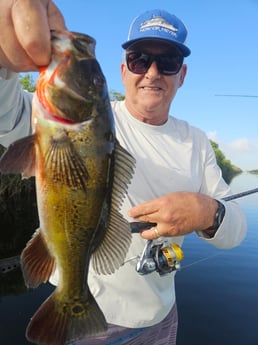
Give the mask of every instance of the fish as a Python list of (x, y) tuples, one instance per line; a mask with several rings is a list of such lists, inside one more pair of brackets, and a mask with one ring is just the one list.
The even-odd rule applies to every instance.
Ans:
[(56, 269), (59, 273), (59, 282), (53, 292), (41, 305), (32, 317), (26, 329), (26, 336), (29, 341), (41, 345), (60, 345), (69, 344), (82, 338), (105, 332), (107, 328), (106, 319), (91, 292), (87, 280), (90, 262), (97, 274), (113, 274), (123, 263), (131, 242), (130, 225), (119, 211), (134, 172), (135, 160), (119, 143), (116, 137), (114, 121), (105, 77), (95, 55), (96, 40), (89, 35), (68, 31), (51, 31), (51, 60), (48, 66), (41, 66), (32, 103), (32, 134), (15, 142), (9, 146), (0, 161), (0, 172), (5, 173), (21, 173), (24, 179), (35, 175), (39, 226), (23, 250), (21, 256), (21, 265), (25, 283), (30, 288), (35, 288), (48, 281)]

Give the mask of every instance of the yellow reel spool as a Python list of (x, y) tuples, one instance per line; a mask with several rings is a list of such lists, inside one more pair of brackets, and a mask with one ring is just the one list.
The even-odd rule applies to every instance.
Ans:
[(169, 246), (161, 248), (162, 251), (167, 260), (168, 266), (169, 266), (173, 267), (175, 262), (179, 262), (184, 258), (184, 254), (180, 246), (176, 243), (171, 243)]

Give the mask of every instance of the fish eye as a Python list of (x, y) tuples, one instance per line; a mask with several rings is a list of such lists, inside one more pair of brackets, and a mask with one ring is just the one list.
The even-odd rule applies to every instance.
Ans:
[(72, 40), (72, 43), (76, 50), (80, 53), (94, 56), (95, 42), (95, 40), (89, 36), (84, 35), (83, 37), (76, 38)]
[(74, 39), (72, 42), (74, 47), (80, 52), (83, 53), (87, 52), (87, 46), (84, 41), (83, 43), (82, 40)]

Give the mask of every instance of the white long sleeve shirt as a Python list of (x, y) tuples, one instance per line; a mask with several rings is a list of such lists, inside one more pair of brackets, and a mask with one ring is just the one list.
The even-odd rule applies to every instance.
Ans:
[[(223, 180), (220, 169), (217, 165), (214, 153), (209, 141), (203, 132), (191, 126), (186, 122), (170, 116), (165, 124), (160, 126), (153, 126), (136, 120), (127, 110), (124, 102), (113, 102), (112, 106), (115, 120), (117, 138), (122, 146), (132, 154), (136, 160), (136, 169), (121, 211), (126, 218), (131, 221), (127, 215), (128, 209), (140, 203), (177, 191), (188, 191), (206, 194), (218, 200), (231, 193), (229, 186)], [(142, 276), (135, 271), (136, 262), (132, 260), (125, 263), (116, 273), (106, 276), (96, 274), (90, 266), (88, 281), (90, 289), (104, 313), (108, 322), (119, 325), (133, 328), (151, 326), (161, 321), (168, 313), (175, 302), (174, 273), (160, 277), (157, 272)], [(31, 95), (22, 91), (14, 75), (9, 75), (10, 79), (3, 80), (8, 77), (7, 73), (0, 69), (0, 104), (0, 143), (6, 146), (16, 139), (28, 135), (30, 131)], [(203, 240), (219, 248), (231, 248), (240, 244), (246, 233), (246, 223), (245, 218), (238, 204), (234, 201), (224, 203), (226, 210), (223, 222), (213, 238), (206, 238), (201, 231), (196, 234)], [(132, 244), (127, 255), (127, 260), (141, 254), (146, 242), (137, 234), (133, 234)], [(181, 246), (183, 242), (183, 237), (169, 238), (169, 242), (176, 242)], [(52, 277), (52, 282), (57, 283), (57, 275)]]

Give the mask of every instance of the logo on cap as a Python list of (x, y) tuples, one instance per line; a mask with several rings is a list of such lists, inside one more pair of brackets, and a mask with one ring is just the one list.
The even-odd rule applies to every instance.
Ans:
[(174, 26), (163, 19), (162, 17), (158, 16), (156, 17), (155, 17), (150, 20), (143, 22), (140, 26), (140, 31), (144, 31), (152, 29), (153, 30), (159, 30), (159, 29), (163, 30), (167, 32), (169, 31), (172, 33), (170, 34), (176, 35), (178, 29), (174, 27)]

